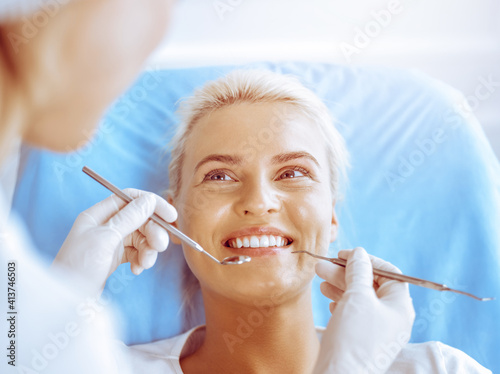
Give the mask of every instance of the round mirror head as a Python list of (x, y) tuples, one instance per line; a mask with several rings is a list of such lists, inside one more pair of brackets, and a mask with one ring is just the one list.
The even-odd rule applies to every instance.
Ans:
[(221, 263), (225, 265), (231, 265), (235, 264), (236, 265), (245, 263), (251, 261), (251, 257), (245, 256), (230, 256), (232, 257), (227, 257), (222, 260)]

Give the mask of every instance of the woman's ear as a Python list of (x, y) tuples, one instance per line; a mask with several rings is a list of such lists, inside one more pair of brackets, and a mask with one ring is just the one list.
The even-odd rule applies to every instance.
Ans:
[[(181, 244), (181, 240), (177, 237), (173, 235), (169, 232), (168, 234), (171, 241), (172, 242), (175, 244), (179, 245)], [(177, 209), (173, 200), (171, 196), (169, 196), (171, 195), (167, 196), (167, 202), (175, 208)], [(170, 224), (178, 229), (176, 221), (174, 222), (173, 222)]]
[(335, 209), (335, 204), (334, 204), (332, 212), (331, 231), (330, 242), (333, 243), (337, 238), (338, 228), (338, 224)]

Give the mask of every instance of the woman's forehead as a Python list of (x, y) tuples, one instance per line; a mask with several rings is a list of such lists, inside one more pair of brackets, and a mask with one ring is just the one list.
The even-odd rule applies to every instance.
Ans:
[(211, 154), (229, 154), (241, 157), (253, 155), (263, 157), (267, 156), (272, 157), (279, 153), (300, 152), (308, 152), (321, 163), (323, 158), (326, 157), (324, 137), (316, 124), (291, 105), (279, 103), (242, 103), (217, 110), (199, 120), (193, 127), (186, 144), (185, 156), (190, 159), (199, 160)]

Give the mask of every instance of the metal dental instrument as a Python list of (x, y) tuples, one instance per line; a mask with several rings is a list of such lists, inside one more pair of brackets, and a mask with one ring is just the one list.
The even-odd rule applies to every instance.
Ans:
[[(227, 257), (220, 261), (202, 248), (200, 245), (176, 228), (164, 220), (155, 213), (149, 218), (158, 224), (188, 245), (192, 248), (204, 254), (214, 261), (222, 265), (236, 265), (245, 263), (250, 261), (252, 259), (247, 256), (235, 256)], [(82, 170), (85, 173), (119, 197), (127, 203), (131, 202), (133, 199), (111, 183), (88, 167), (84, 166)]]
[[(494, 300), (494, 297), (485, 298), (481, 298), (469, 293), (463, 291), (452, 289), (445, 285), (414, 277), (408, 276), (401, 274), (387, 271), (375, 268), (373, 268), (373, 273), (380, 276), (397, 281), (410, 283), (415, 285), (432, 289), (440, 291), (449, 291), (465, 295), (480, 301), (487, 301)], [(316, 258), (328, 261), (345, 268), (347, 261), (342, 259), (336, 258), (331, 258), (320, 256), (304, 250), (294, 251), (291, 253), (304, 253)]]

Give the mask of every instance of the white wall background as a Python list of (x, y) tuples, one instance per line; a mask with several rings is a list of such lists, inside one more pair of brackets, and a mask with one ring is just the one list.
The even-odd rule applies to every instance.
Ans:
[[(500, 0), (255, 0), (179, 0), (169, 34), (147, 65), (154, 67), (179, 67), (241, 63), (266, 60), (307, 60), (362, 65), (366, 64), (419, 69), (461, 90), (469, 99), (498, 157), (500, 157)], [(342, 49), (347, 43), (358, 48), (358, 53), (349, 54)], [(363, 44), (359, 38), (360, 30), (371, 35)]]

